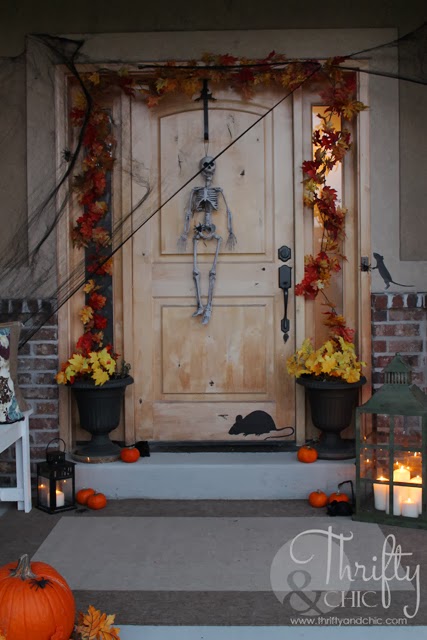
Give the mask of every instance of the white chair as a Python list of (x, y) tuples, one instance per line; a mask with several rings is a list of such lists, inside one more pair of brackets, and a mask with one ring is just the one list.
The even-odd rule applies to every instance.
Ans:
[(18, 510), (24, 510), (26, 514), (31, 511), (32, 506), (31, 491), (31, 478), (30, 457), (29, 434), (29, 417), (32, 412), (32, 409), (23, 412), (24, 418), (23, 420), (9, 424), (0, 424), (0, 453), (15, 444), (16, 456), (16, 476), (17, 480), (16, 487), (0, 488), (0, 501), (16, 501)]

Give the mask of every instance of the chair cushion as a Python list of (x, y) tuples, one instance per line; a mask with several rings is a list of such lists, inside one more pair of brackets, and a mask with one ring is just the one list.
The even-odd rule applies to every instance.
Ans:
[(20, 328), (20, 323), (0, 324), (0, 423), (12, 423), (24, 418), (22, 411), (28, 409), (25, 401), (20, 402), (20, 395), (19, 388), (17, 384), (17, 352)]

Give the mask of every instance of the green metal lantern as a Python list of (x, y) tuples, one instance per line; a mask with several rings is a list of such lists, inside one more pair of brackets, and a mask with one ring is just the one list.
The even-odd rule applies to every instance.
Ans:
[(417, 386), (411, 383), (411, 370), (398, 353), (384, 370), (385, 383), (366, 403), (356, 409), (356, 508), (353, 519), (420, 528), (427, 528), (427, 395)]

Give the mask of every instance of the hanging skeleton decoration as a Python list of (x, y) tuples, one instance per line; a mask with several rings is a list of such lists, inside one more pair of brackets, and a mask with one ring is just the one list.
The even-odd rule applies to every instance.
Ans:
[[(215, 160), (209, 156), (205, 156), (200, 162), (201, 175), (205, 178), (205, 187), (193, 187), (185, 214), (184, 230), (178, 242), (180, 250), (184, 250), (187, 242), (191, 218), (198, 212), (204, 212), (204, 220), (194, 226), (193, 243), (193, 276), (195, 284), (197, 309), (193, 316), (202, 315), (202, 324), (208, 324), (212, 311), (212, 302), (216, 276), (216, 267), (222, 239), (216, 232), (216, 227), (212, 220), (212, 214), (218, 210), (219, 202), (219, 196), (222, 195), (226, 207), (228, 234), (226, 248), (233, 249), (237, 241), (232, 229), (232, 214), (229, 208), (222, 189), (211, 185), (216, 167)], [(199, 240), (208, 241), (216, 241), (216, 248), (213, 263), (209, 273), (209, 286), (206, 306), (203, 306), (201, 297), (200, 276), (197, 259), (198, 244)]]

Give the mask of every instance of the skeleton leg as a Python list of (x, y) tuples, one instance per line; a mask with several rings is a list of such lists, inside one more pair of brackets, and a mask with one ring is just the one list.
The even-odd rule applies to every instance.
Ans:
[(204, 311), (202, 322), (202, 324), (208, 324), (211, 316), (212, 310), (212, 304), (213, 294), (216, 277), (216, 268), (218, 256), (220, 248), (222, 242), (222, 238), (216, 234), (212, 236), (217, 240), (216, 250), (212, 267), (209, 273), (209, 284), (208, 297), (207, 304)]
[(193, 317), (198, 316), (203, 314), (204, 310), (201, 299), (200, 290), (200, 272), (198, 268), (197, 259), (197, 244), (199, 240), (199, 236), (195, 235), (193, 238), (193, 278), (195, 283), (196, 293), (197, 310), (193, 313)]

